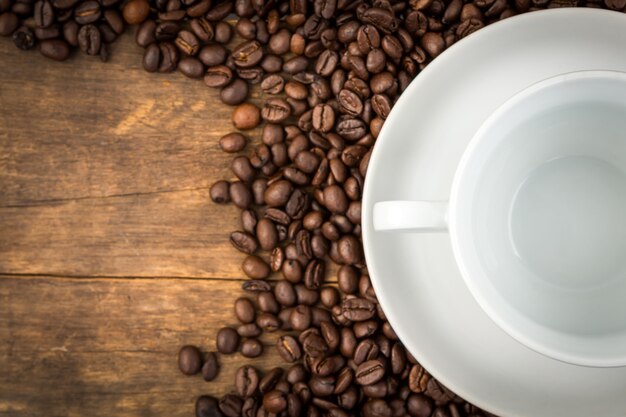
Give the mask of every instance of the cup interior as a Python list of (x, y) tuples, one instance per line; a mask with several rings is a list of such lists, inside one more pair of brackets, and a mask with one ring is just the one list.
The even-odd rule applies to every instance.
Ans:
[(450, 227), (454, 250), (463, 276), (473, 295), (491, 318), (506, 331), (528, 347), (559, 360), (586, 366), (626, 366), (626, 74), (612, 71), (583, 71), (557, 76), (529, 87), (508, 100), (479, 129), (463, 157), (455, 178), (451, 200)]

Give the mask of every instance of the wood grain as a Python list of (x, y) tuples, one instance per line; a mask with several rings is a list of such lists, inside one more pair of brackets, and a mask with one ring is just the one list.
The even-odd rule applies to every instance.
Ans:
[[(215, 349), (214, 338), (218, 328), (226, 324), (236, 324), (231, 304), (239, 294), (240, 282), (230, 281), (171, 279), (77, 279), (53, 277), (28, 278), (4, 276), (0, 281), (0, 416), (192, 416), (195, 397), (204, 394), (222, 395), (232, 390), (236, 369), (245, 363), (253, 363), (259, 370), (266, 370), (281, 363), (274, 347), (268, 346), (260, 359), (247, 359), (239, 355), (220, 355), (221, 371), (216, 381), (206, 383), (200, 376), (185, 377), (178, 371), (176, 357), (179, 347), (184, 344), (196, 344), (206, 351)], [(265, 344), (270, 345), (276, 339), (276, 334), (263, 337)]]

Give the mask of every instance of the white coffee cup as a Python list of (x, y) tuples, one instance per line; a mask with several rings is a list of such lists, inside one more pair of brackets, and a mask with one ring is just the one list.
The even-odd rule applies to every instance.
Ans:
[(562, 361), (585, 366), (608, 367), (626, 365), (626, 73), (610, 71), (582, 71), (559, 75), (528, 87), (507, 101), (484, 122), (464, 152), (456, 172), (448, 202), (422, 201), (388, 201), (375, 203), (373, 211), (373, 223), (376, 230), (419, 232), (448, 231), (456, 261), (466, 284), (481, 307), (500, 327), (521, 343), (543, 354)]

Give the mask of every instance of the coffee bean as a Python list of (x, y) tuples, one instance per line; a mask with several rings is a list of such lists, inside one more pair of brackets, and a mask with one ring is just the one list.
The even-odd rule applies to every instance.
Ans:
[(83, 25), (89, 24), (95, 22), (100, 18), (101, 14), (101, 8), (99, 3), (95, 0), (86, 0), (78, 5), (74, 10), (74, 18), (78, 24)]
[(322, 52), (318, 57), (315, 65), (315, 69), (316, 73), (324, 77), (328, 77), (333, 73), (337, 66), (339, 62), (339, 57), (337, 52), (327, 49)]
[(233, 353), (237, 350), (239, 343), (239, 336), (235, 329), (228, 327), (222, 327), (218, 332), (216, 338), (216, 343), (217, 349), (220, 353), (227, 354)]
[[(64, 40), (56, 39), (52, 39), (50, 40), (43, 40), (40, 44), (40, 50), (41, 54), (45, 56), (54, 60), (60, 61), (64, 61), (69, 57), (70, 53), (70, 48), (68, 44)], [(2, 25), (0, 22), (0, 32)]]
[(31, 29), (25, 26), (22, 26), (13, 33), (12, 37), (13, 41), (17, 48), (24, 50), (29, 50), (33, 48), (35, 44), (35, 37)]
[(297, 340), (291, 336), (285, 335), (277, 339), (276, 345), (278, 352), (283, 360), (287, 362), (292, 363), (299, 360), (302, 356), (302, 352), (299, 344)]
[(279, 123), (287, 119), (291, 114), (291, 108), (288, 103), (284, 100), (279, 98), (272, 98), (265, 100), (261, 115), (265, 121), (272, 123)]
[(392, 410), (385, 400), (381, 399), (374, 399), (368, 401), (364, 404), (362, 408), (362, 412), (364, 417), (392, 417)]
[(315, 259), (309, 262), (305, 270), (304, 277), (304, 282), (306, 287), (310, 289), (319, 289), (323, 282), (325, 277), (325, 264), (323, 260)]
[(261, 83), (261, 87), (262, 91), (266, 94), (280, 94), (283, 90), (285, 82), (282, 76), (276, 74), (272, 74), (265, 77)]
[(234, 126), (238, 129), (243, 130), (247, 130), (252, 129), (257, 126), (260, 122), (261, 117), (259, 108), (251, 103), (247, 102), (239, 105), (233, 110), (232, 117), (232, 121)]
[(256, 37), (256, 24), (246, 17), (241, 17), (237, 22), (235, 26), (235, 30), (239, 35), (241, 37), (247, 40), (254, 40)]
[(96, 55), (99, 53), (101, 46), (101, 36), (100, 32), (96, 26), (92, 25), (86, 25), (82, 26), (78, 33), (78, 44), (81, 51), (89, 55)]
[[(222, 45), (216, 44), (210, 44), (202, 47), (199, 52), (198, 57), (204, 64), (210, 67), (218, 66), (224, 63), (226, 59), (227, 55), (227, 51)], [(229, 69), (231, 72), (231, 78), (232, 76), (232, 71)], [(196, 35), (200, 38), (197, 32)]]
[(304, 57), (300, 56), (296, 56), (286, 61), (283, 66), (283, 71), (289, 74), (293, 75), (301, 72), (306, 70), (309, 64), (308, 60)]
[(221, 137), (219, 141), (219, 145), (222, 151), (229, 153), (236, 153), (244, 149), (247, 143), (247, 138), (243, 134), (236, 132), (232, 132)]
[(248, 41), (239, 45), (233, 49), (232, 54), (235, 65), (242, 68), (248, 68), (252, 67), (256, 65), (260, 62), (263, 57), (263, 51), (261, 46), (259, 42), (255, 41)]
[(219, 21), (215, 24), (214, 39), (215, 41), (221, 44), (229, 43), (233, 35), (233, 31), (231, 25), (225, 22)]
[[(240, 79), (235, 79), (232, 83), (221, 90), (220, 95), (221, 100), (224, 104), (233, 105), (241, 104), (247, 98), (248, 92), (248, 86), (246, 82)], [(205, 83), (207, 83), (206, 76), (205, 77)]]
[(253, 323), (255, 319), (255, 311), (254, 306), (248, 298), (240, 297), (235, 301), (234, 308), (235, 314), (237, 318), (240, 322), (245, 324), (249, 323)]
[(260, 378), (258, 372), (253, 366), (246, 365), (239, 368), (235, 376), (235, 386), (239, 395), (244, 398), (253, 396), (257, 391)]
[(283, 59), (279, 56), (275, 55), (266, 55), (261, 62), (260, 65), (263, 70), (268, 73), (277, 73), (281, 71), (283, 63)]
[(368, 300), (361, 298), (353, 298), (347, 299), (342, 303), (342, 312), (344, 316), (349, 320), (354, 321), (363, 321), (371, 319), (374, 315), (376, 311), (374, 303)]
[(48, 28), (44, 28), (36, 27), (34, 30), (35, 37), (39, 40), (52, 40), (58, 38), (61, 34), (60, 28), (58, 24), (54, 24)]
[(136, 43), (140, 46), (145, 48), (152, 43), (156, 41), (155, 31), (156, 29), (156, 23), (151, 20), (147, 20), (141, 24), (136, 33), (135, 37)]
[(219, 408), (222, 413), (227, 417), (236, 417), (240, 416), (243, 403), (242, 399), (238, 396), (232, 394), (228, 394), (219, 399)]
[(281, 310), (274, 295), (271, 291), (269, 292), (265, 292), (258, 294), (257, 298), (259, 309), (263, 312), (269, 313), (276, 314)]
[(150, 11), (150, 7), (147, 0), (131, 0), (125, 4), (122, 11), (124, 19), (127, 23), (133, 25), (140, 24), (146, 20), (149, 15)]
[(422, 366), (416, 363), (411, 369), (408, 380), (411, 391), (415, 393), (421, 393), (426, 391), (429, 380), (431, 379), (430, 376)]
[(192, 56), (197, 54), (199, 50), (200, 44), (198, 39), (193, 32), (186, 30), (181, 30), (178, 34), (175, 40), (175, 44), (182, 53)]
[(197, 347), (189, 345), (186, 345), (181, 348), (178, 354), (178, 362), (179, 368), (182, 373), (186, 375), (192, 375), (197, 374), (200, 370), (202, 366), (202, 357), (201, 353)]
[(20, 23), (18, 17), (15, 13), (9, 12), (5, 12), (0, 14), (0, 36), (10, 36), (18, 28)]
[(297, 300), (296, 294), (293, 286), (290, 282), (286, 281), (279, 281), (276, 285), (274, 291), (275, 296), (277, 301), (283, 306), (289, 307), (295, 305)]
[(176, 69), (179, 58), (179, 54), (178, 50), (174, 44), (170, 42), (162, 42), (159, 47), (161, 54), (161, 60), (158, 71), (163, 73), (172, 72)]
[[(210, 189), (210, 195), (213, 202), (220, 204), (224, 204), (230, 202), (231, 198), (230, 197), (230, 184), (226, 181), (220, 180), (213, 184)], [(145, 54), (144, 59), (144, 66), (146, 61)], [(150, 58), (150, 64), (152, 64), (152, 58)]]
[(209, 352), (205, 357), (204, 363), (201, 369), (202, 376), (205, 381), (211, 381), (215, 379), (219, 372), (219, 363), (216, 354), (213, 352)]
[(264, 377), (260, 380), (259, 385), (259, 389), (262, 394), (266, 393), (274, 389), (274, 388), (283, 375), (283, 369), (279, 367), (276, 367), (267, 372)]
[[(296, 294), (297, 303), (312, 306), (316, 304), (319, 300), (319, 293), (314, 289), (308, 289), (305, 285), (301, 284), (296, 284), (294, 287)], [(315, 313), (315, 309), (313, 309), (312, 312), (313, 317), (312, 318), (315, 325), (315, 322), (313, 313)]]
[(332, 376), (328, 376), (324, 377), (316, 375), (314, 375), (310, 378), (309, 384), (312, 394), (319, 397), (324, 397), (332, 395), (335, 388), (335, 378)]
[(247, 184), (240, 181), (236, 181), (230, 184), (229, 195), (230, 193), (230, 198), (235, 205), (241, 209), (247, 209), (252, 203), (253, 196)]
[(264, 260), (257, 256), (253, 255), (248, 255), (244, 260), (242, 264), (242, 269), (245, 274), (249, 277), (253, 279), (263, 279), (268, 277), (271, 271), (268, 265)]
[(219, 410), (218, 401), (216, 398), (209, 396), (204, 395), (199, 397), (196, 401), (195, 408), (195, 413), (196, 417), (218, 417), (221, 415), (221, 411)]
[[(204, 76), (204, 82), (207, 86), (217, 88), (226, 86), (233, 80), (233, 74), (231, 69), (222, 65), (209, 67)], [(225, 93), (223, 89), (220, 95), (224, 94), (229, 104), (231, 102), (236, 104), (242, 94), (241, 90), (245, 90), (247, 96), (247, 86), (244, 82), (245, 87), (238, 86), (237, 88), (232, 87)], [(245, 95), (241, 100), (242, 102), (245, 98)], [(239, 81), (241, 80), (235, 80), (235, 83)]]
[(54, 12), (52, 5), (49, 1), (45, 0), (40, 0), (35, 2), (33, 9), (35, 24), (39, 27), (44, 28), (49, 27), (53, 23), (55, 19)]
[(271, 413), (275, 413), (277, 414), (283, 412), (287, 407), (287, 401), (284, 394), (278, 390), (270, 391), (263, 396), (263, 405), (264, 409)]
[(264, 199), (266, 204), (271, 207), (276, 207), (283, 206), (288, 200), (290, 196), (293, 191), (293, 187), (289, 181), (283, 180), (279, 180), (269, 185), (264, 194)]
[(338, 291), (333, 287), (325, 287), (321, 289), (320, 296), (321, 303), (327, 308), (331, 308), (339, 303), (340, 297)]
[(326, 104), (320, 104), (315, 106), (312, 113), (312, 122), (313, 128), (321, 132), (329, 132), (334, 127), (335, 119), (335, 114), (333, 109), (330, 105)]
[(291, 326), (294, 330), (300, 331), (304, 330), (311, 326), (312, 315), (311, 308), (306, 305), (298, 305), (293, 311), (290, 318)]
[(273, 332), (279, 330), (281, 326), (281, 321), (275, 316), (269, 313), (262, 313), (257, 315), (256, 324), (264, 331), (269, 332)]
[(358, 384), (363, 385), (370, 385), (375, 383), (379, 381), (385, 374), (385, 362), (379, 359), (375, 359), (364, 362), (360, 364), (355, 372), (355, 379)]
[(251, 324), (246, 324), (242, 325), (237, 328), (237, 332), (241, 337), (250, 338), (255, 338), (261, 335), (261, 329), (254, 323), (249, 323)]

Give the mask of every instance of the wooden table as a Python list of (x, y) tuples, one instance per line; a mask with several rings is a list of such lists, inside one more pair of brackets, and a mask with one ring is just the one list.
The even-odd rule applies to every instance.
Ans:
[[(281, 362), (273, 348), (268, 348), (262, 358), (251, 360), (235, 355), (221, 358), (222, 370), (217, 380), (208, 384), (199, 377), (185, 377), (177, 370), (177, 349), (184, 344), (195, 344), (206, 350), (215, 350), (215, 333), (221, 325), (236, 324), (231, 302), (241, 294), (240, 254), (228, 244), (229, 232), (239, 227), (239, 213), (233, 206), (217, 206), (209, 199), (209, 187), (216, 179), (231, 178), (229, 156), (218, 149), (217, 139), (231, 130), (230, 108), (220, 103), (216, 92), (179, 74), (147, 74), (141, 67), (142, 51), (134, 43), (132, 35), (128, 33), (111, 47), (111, 59), (108, 63), (80, 54), (63, 64), (45, 59), (37, 51), (21, 52), (5, 37), (0, 42), (0, 416), (192, 416), (195, 397), (205, 393), (220, 395), (232, 390), (235, 371), (240, 364), (253, 362), (259, 369), (267, 369)], [(276, 336), (263, 337), (265, 345), (272, 345)]]

